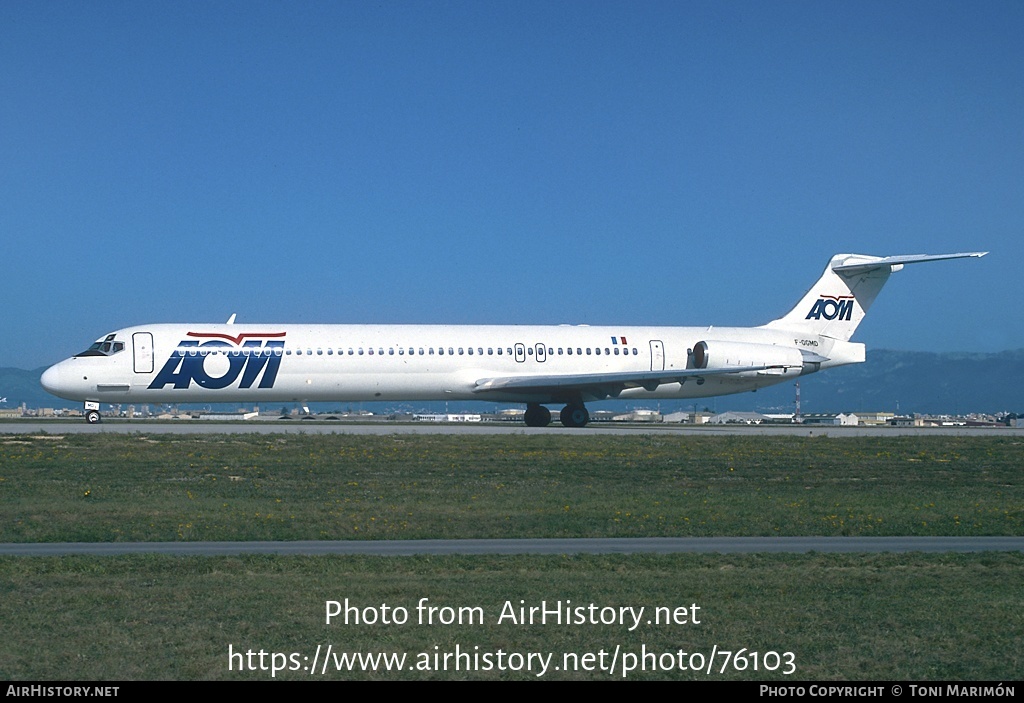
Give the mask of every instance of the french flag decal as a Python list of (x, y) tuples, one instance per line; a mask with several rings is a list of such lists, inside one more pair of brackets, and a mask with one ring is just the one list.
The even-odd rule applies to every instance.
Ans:
[(616, 337), (612, 336), (611, 338), (613, 346), (614, 345), (620, 344), (627, 345), (627, 341), (625, 337)]

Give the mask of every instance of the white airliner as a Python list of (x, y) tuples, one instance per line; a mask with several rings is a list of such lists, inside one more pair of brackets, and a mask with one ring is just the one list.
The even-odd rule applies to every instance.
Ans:
[(526, 403), (525, 424), (545, 427), (552, 419), (546, 404), (562, 405), (560, 420), (566, 427), (583, 427), (589, 420), (586, 402), (610, 399), (678, 399), (706, 397), (752, 391), (823, 369), (865, 361), (865, 345), (848, 341), (891, 273), (911, 263), (984, 256), (987, 252), (953, 254), (880, 257), (851, 254), (834, 255), (819, 280), (785, 316), (758, 327), (497, 326), (467, 325), (270, 325), (234, 324), (234, 314), (226, 324), (155, 324), (122, 329), (104, 336), (88, 349), (47, 369), (40, 380), (45, 390), (62, 398), (84, 401), (87, 422), (98, 423), (100, 403), (157, 403), (481, 400)]

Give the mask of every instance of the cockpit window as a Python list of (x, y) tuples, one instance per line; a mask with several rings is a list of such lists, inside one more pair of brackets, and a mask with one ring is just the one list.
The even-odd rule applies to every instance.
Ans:
[(125, 343), (120, 341), (115, 341), (116, 333), (109, 335), (93, 344), (86, 350), (76, 355), (77, 357), (92, 356), (111, 356), (125, 350)]

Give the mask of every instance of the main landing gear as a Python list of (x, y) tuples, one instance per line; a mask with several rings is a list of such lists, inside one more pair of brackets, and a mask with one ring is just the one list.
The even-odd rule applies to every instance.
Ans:
[(528, 404), (524, 416), (525, 424), (529, 427), (544, 427), (551, 423), (551, 412), (545, 407), (538, 404)]
[[(564, 427), (579, 428), (586, 426), (590, 419), (589, 413), (581, 402), (567, 405), (560, 411), (559, 418)], [(528, 404), (524, 416), (525, 424), (529, 427), (544, 427), (549, 425), (551, 421), (551, 412), (544, 406), (537, 404)]]
[(565, 406), (560, 412), (560, 420), (564, 427), (579, 428), (583, 427), (588, 423), (590, 418), (589, 413), (583, 404), (571, 404)]

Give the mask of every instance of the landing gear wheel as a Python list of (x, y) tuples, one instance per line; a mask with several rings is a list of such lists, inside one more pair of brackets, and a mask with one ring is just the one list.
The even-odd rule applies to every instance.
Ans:
[(583, 427), (588, 423), (590, 418), (589, 413), (584, 405), (567, 405), (560, 411), (560, 420), (564, 427), (580, 428)]
[(85, 414), (85, 419), (88, 424), (97, 424), (101, 422), (101, 416), (98, 410), (88, 410)]
[(524, 415), (524, 422), (529, 427), (545, 427), (549, 425), (551, 420), (551, 414), (549, 409), (543, 406), (534, 404), (528, 405)]

